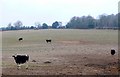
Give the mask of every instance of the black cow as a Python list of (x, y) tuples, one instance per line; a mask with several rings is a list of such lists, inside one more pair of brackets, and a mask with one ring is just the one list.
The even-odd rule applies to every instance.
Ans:
[(46, 41), (47, 43), (51, 43), (52, 40), (51, 39), (47, 39)]
[(113, 49), (111, 49), (111, 55), (114, 55), (115, 54), (115, 50)]
[(20, 41), (21, 41), (24, 39), (22, 38), (17, 39)]
[[(18, 70), (20, 68), (20, 64), (23, 64), (28, 62), (29, 60), (29, 56), (25, 54), (16, 54), (11, 57), (14, 57), (14, 59), (18, 67)], [(27, 70), (28, 66), (27, 64), (26, 68)]]

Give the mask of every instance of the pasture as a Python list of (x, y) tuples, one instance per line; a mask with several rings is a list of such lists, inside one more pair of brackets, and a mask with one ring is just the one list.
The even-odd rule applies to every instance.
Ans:
[[(116, 30), (91, 30), (67, 29), (47, 29), (43, 30), (29, 30), (9, 31), (3, 31), (2, 34), (2, 74), (5, 75), (65, 75), (114, 75), (118, 74), (118, 70), (120, 70), (120, 68), (118, 68), (118, 31)], [(24, 69), (24, 64), (20, 70), (18, 70), (13, 58), (12, 55), (17, 53), (22, 54), (27, 54), (30, 56), (30, 60), (28, 64), (29, 65), (28, 69)], [(116, 50), (116, 54), (111, 56), (110, 51), (112, 47)], [(46, 39), (52, 39), (52, 43), (46, 43)], [(23, 38), (22, 42), (17, 39), (19, 38), (21, 37)], [(46, 63), (44, 62), (48, 61), (51, 63)]]

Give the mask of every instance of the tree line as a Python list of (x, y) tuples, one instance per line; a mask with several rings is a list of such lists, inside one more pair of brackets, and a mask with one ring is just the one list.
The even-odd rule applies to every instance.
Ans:
[(13, 24), (11, 23), (8, 24), (7, 27), (2, 27), (1, 29), (2, 31), (11, 30), (18, 30), (31, 29), (37, 30), (40, 29), (56, 29), (65, 28), (65, 26), (62, 26), (62, 22), (55, 21), (52, 25), (53, 26), (50, 26), (45, 23), (44, 22), (41, 26), (40, 22), (35, 22), (34, 26), (29, 26), (31, 25), (27, 26), (24, 26), (22, 22), (22, 21), (19, 20), (14, 23)]
[(75, 16), (71, 18), (69, 22), (66, 24), (66, 28), (77, 29), (92, 29), (96, 28), (97, 29), (118, 29), (118, 25), (120, 22), (118, 18), (120, 17), (120, 13), (118, 16), (118, 14), (114, 15), (114, 14), (109, 15), (103, 14), (101, 15), (100, 15), (98, 19), (96, 19), (93, 17), (89, 15), (90, 16), (85, 16), (79, 17)]
[(47, 25), (47, 23), (43, 23), (42, 26), (40, 22), (35, 22), (34, 26), (29, 26), (31, 25), (27, 26), (23, 26), (25, 25), (22, 23), (23, 22), (19, 20), (12, 24), (13, 23), (10, 23), (6, 26), (8, 27), (4, 27), (0, 28), (4, 31), (5, 30), (16, 30), (31, 29), (52, 29), (50, 28), (55, 29), (117, 29), (119, 28), (118, 24), (120, 24), (120, 18), (119, 20), (120, 16), (120, 13), (119, 13), (115, 15), (113, 14), (109, 15), (103, 14), (98, 16), (100, 17), (97, 19), (96, 19), (93, 17), (89, 15), (87, 16), (81, 16), (83, 17), (76, 16), (72, 17), (67, 24), (63, 26), (62, 23), (62, 22), (57, 21), (53, 22), (51, 26)]

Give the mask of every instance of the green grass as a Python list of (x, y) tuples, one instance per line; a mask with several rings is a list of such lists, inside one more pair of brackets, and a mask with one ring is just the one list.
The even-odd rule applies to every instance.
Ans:
[[(60, 40), (61, 41), (76, 41), (80, 42), (78, 41), (89, 42), (95, 44), (104, 44), (102, 45), (109, 44), (114, 45), (118, 44), (118, 31), (116, 30), (87, 30), (71, 29), (54, 29), (56, 30), (52, 29), (48, 29), (44, 30), (26, 30), (12, 31), (8, 31), (2, 32), (2, 49), (3, 53), (5, 51), (10, 51), (5, 53), (10, 53), (18, 51), (23, 51), (21, 52), (26, 51), (24, 52), (29, 51), (39, 51), (46, 50), (46, 47), (48, 51), (50, 48), (48, 47), (51, 47), (47, 45), (45, 41), (46, 39), (50, 38), (52, 39), (52, 43), (57, 43), (58, 46)], [(19, 37), (23, 37), (24, 40), (20, 42), (18, 40)]]
[(118, 41), (118, 31), (116, 30), (84, 30), (74, 29), (76, 30), (72, 29), (68, 30), (69, 29), (63, 30), (58, 29), (54, 30), (52, 29), (49, 29), (45, 30), (26, 30), (20, 31), (22, 30), (18, 31), (7, 31), (2, 33), (2, 42), (3, 46), (9, 46), (21, 44), (18, 42), (18, 38), (21, 37), (25, 38), (24, 39), (24, 43), (31, 43), (29, 44), (38, 43), (42, 43), (46, 41), (44, 40), (50, 38), (54, 41), (89, 41), (100, 44), (116, 44)]

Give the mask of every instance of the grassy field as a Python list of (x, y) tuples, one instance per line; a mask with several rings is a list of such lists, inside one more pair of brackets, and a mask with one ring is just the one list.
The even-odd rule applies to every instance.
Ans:
[(98, 43), (103, 43), (108, 44), (115, 43), (119, 42), (116, 40), (118, 40), (117, 36), (118, 38), (118, 31), (114, 30), (78, 30), (80, 29), (76, 30), (54, 30), (51, 29), (47, 30), (32, 30), (16, 31), (9, 31), (3, 32), (3, 38), (4, 44), (10, 45), (9, 44), (15, 45), (13, 44), (17, 43), (18, 40), (16, 40), (20, 37), (23, 37), (24, 38), (26, 42), (44, 42), (45, 39), (51, 38), (55, 41), (77, 41), (81, 40), (86, 41), (86, 40), (88, 41), (92, 41)]
[[(3, 72), (1, 72), (5, 75), (59, 75), (64, 74), (71, 75), (104, 75), (110, 75), (114, 75), (118, 74), (118, 72), (119, 68), (117, 67), (118, 57), (118, 31), (116, 30), (90, 30), (84, 29), (86, 30), (72, 29), (55, 29), (57, 30), (51, 29), (47, 29), (45, 30), (28, 30), (10, 31), (6, 31), (2, 32), (2, 66)], [(17, 68), (13, 58), (11, 56), (16, 53), (20, 53), (24, 54), (25, 53), (30, 55), (29, 67), (30, 68), (26, 70), (23, 64), (23, 67), (19, 70), (17, 70)], [(116, 50), (116, 54), (113, 56), (111, 56), (110, 51), (112, 47)], [(46, 43), (45, 40), (50, 38), (51, 40), (52, 38), (52, 43)], [(22, 37), (24, 41), (18, 41), (18, 37)], [(43, 63), (46, 61), (51, 61), (51, 63), (47, 64)], [(37, 62), (33, 62), (34, 59)], [(89, 70), (93, 69), (92, 70), (92, 71)]]

